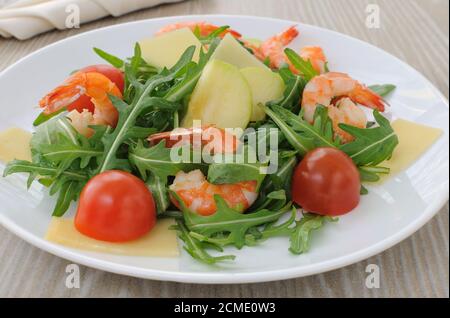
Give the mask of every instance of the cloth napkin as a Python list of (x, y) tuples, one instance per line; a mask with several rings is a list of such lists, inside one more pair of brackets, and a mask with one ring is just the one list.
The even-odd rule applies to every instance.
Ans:
[(68, 28), (67, 21), (69, 21), (69, 27), (73, 27), (74, 15), (79, 10), (80, 24), (88, 22), (111, 15), (116, 17), (125, 14), (141, 9), (147, 8), (164, 3), (180, 2), (184, 0), (19, 0), (0, 9), (0, 35), (7, 38), (12, 37), (22, 40), (28, 39), (36, 35), (56, 28), (62, 30)]

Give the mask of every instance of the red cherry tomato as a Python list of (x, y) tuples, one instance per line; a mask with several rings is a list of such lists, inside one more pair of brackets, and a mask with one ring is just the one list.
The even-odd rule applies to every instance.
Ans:
[[(121, 71), (116, 68), (112, 66), (106, 65), (91, 65), (78, 71), (84, 73), (96, 72), (100, 73), (110, 79), (119, 89), (123, 95), (124, 87), (124, 75)], [(85, 109), (93, 113), (95, 108), (94, 104), (91, 102), (91, 98), (83, 94), (81, 97), (67, 107), (68, 111), (76, 110), (81, 112)]]
[(156, 212), (155, 203), (152, 195), (143, 181), (127, 172), (112, 170), (114, 171), (107, 171), (96, 176), (89, 181), (82, 191), (75, 220), (75, 226), (78, 231), (85, 235), (98, 240), (113, 242), (124, 242), (137, 239), (149, 232), (156, 223)]
[(293, 201), (302, 207), (306, 211), (322, 215), (335, 216), (346, 214), (356, 208), (360, 200), (360, 190), (361, 186), (359, 173), (351, 158), (341, 151), (333, 148), (318, 148), (308, 153), (296, 168), (294, 172), (292, 183), (292, 193)]

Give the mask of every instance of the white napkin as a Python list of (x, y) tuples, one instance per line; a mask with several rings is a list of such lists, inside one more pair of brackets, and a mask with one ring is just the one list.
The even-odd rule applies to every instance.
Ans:
[(22, 40), (30, 38), (36, 35), (56, 28), (61, 30), (67, 28), (66, 20), (70, 23), (74, 22), (70, 15), (79, 9), (80, 15), (80, 24), (102, 18), (110, 15), (115, 16), (119, 16), (133, 11), (158, 5), (163, 3), (178, 2), (184, 0), (20, 0), (0, 9), (0, 35), (7, 38), (12, 37)]

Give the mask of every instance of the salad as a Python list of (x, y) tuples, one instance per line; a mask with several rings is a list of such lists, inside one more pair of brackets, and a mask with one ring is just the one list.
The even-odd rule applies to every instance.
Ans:
[[(362, 183), (378, 181), (390, 171), (382, 163), (390, 159), (399, 141), (389, 121), (382, 115), (387, 105), (384, 98), (396, 88), (392, 85), (367, 86), (348, 75), (330, 69), (324, 50), (320, 47), (306, 46), (298, 52), (286, 47), (300, 35), (295, 26), (264, 41), (246, 38), (228, 26), (215, 26), (205, 22), (190, 22), (170, 25), (160, 30), (152, 40), (136, 43), (133, 57), (123, 59), (97, 48), (93, 50), (109, 65), (92, 65), (75, 71), (63, 82), (40, 100), (41, 113), (34, 122), (35, 130), (31, 142), (32, 161), (15, 160), (7, 164), (4, 176), (16, 173), (29, 173), (28, 187), (36, 180), (48, 188), (50, 195), (58, 197), (52, 215), (61, 218), (74, 202), (78, 202), (74, 225), (80, 233), (97, 240), (119, 243), (133, 241), (149, 233), (161, 218), (175, 218), (176, 224), (173, 228), (184, 243), (184, 249), (195, 259), (208, 264), (235, 259), (224, 252), (224, 247), (233, 246), (239, 249), (254, 246), (273, 237), (286, 237), (288, 251), (296, 255), (308, 252), (313, 232), (357, 208), (362, 195), (369, 193)], [(176, 55), (176, 61), (168, 62), (170, 55)], [(175, 48), (182, 49), (182, 54), (177, 54)]]

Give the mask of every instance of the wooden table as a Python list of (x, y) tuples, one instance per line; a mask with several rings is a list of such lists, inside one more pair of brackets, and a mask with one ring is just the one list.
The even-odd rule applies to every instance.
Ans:
[[(385, 252), (360, 263), (331, 272), (311, 277), (261, 284), (229, 285), (217, 285), (207, 286), (151, 281), (116, 275), (81, 266), (81, 289), (67, 289), (65, 285), (67, 261), (37, 249), (0, 227), (0, 296), (9, 297), (221, 297), (449, 297), (449, 221), (447, 204), (437, 216), (413, 236)], [(335, 30), (371, 43), (397, 56), (423, 73), (448, 97), (449, 87), (449, 5), (447, 0), (423, 1), (419, 0), (241, 0), (193, 0), (182, 3), (161, 6), (115, 19), (109, 18), (83, 26), (80, 30), (60, 31), (51, 32), (24, 42), (0, 39), (0, 71), (22, 57), (48, 44), (75, 34), (113, 24), (157, 17), (192, 14), (242, 14), (273, 17), (299, 21)], [(379, 265), (381, 270), (381, 289), (369, 289), (365, 287), (365, 267), (371, 263)], [(368, 3), (377, 3), (381, 10), (381, 29), (369, 29), (365, 27), (366, 9)], [(2, 2), (15, 0), (0, 0)]]

